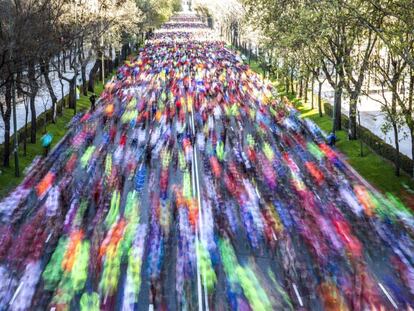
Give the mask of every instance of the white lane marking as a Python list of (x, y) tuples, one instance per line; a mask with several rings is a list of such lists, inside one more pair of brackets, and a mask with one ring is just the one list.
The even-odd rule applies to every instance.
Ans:
[(196, 192), (195, 177), (196, 179), (195, 174), (195, 167), (194, 160), (195, 162), (194, 155), (193, 153), (192, 157), (192, 161), (191, 165), (192, 165), (191, 169), (192, 181), (192, 193), (194, 198), (196, 196)]
[(193, 107), (192, 109), (192, 122), (191, 122), (193, 134), (195, 137), (195, 127), (194, 122)]
[[(203, 225), (203, 220), (202, 207), (200, 195), (201, 195), (199, 182), (199, 178), (198, 171), (199, 173), (198, 167), (197, 146), (194, 146), (195, 163), (196, 177), (197, 191), (197, 195), (199, 210), (199, 214), (200, 232), (199, 232), (201, 240), (205, 238), (203, 234), (204, 230)], [(205, 303), (206, 309), (208, 311), (209, 309), (208, 300), (208, 296), (206, 282), (206, 278), (204, 274), (203, 276), (204, 296)]]
[(49, 243), (48, 242), (50, 239), (52, 235), (52, 233), (50, 233), (47, 238), (45, 242), (45, 243)]
[(10, 305), (11, 305), (15, 302), (14, 301), (19, 293), (24, 284), (23, 280), (19, 285), (14, 294), (9, 304)]
[(194, 135), (194, 130), (192, 122), (192, 118), (189, 118), (190, 127), (191, 127), (193, 135)]
[[(199, 241), (199, 225), (197, 225), (196, 230), (196, 247), (197, 269), (197, 289), (198, 309), (199, 311), (203, 311), (202, 293), (201, 282), (200, 260), (199, 247), (198, 245)], [(195, 146), (193, 146), (192, 163), (192, 182), (193, 190), (192, 188), (193, 197), (196, 196), (195, 177), (196, 172), (195, 167), (196, 158), (195, 155)], [(194, 127), (193, 129), (193, 136), (194, 134)], [(199, 209), (199, 213), (200, 215), (200, 211)]]
[(388, 299), (394, 307), (394, 308), (398, 310), (398, 307), (396, 303), (392, 297), (386, 289), (381, 283), (378, 283), (378, 284)]
[[(193, 149), (193, 163), (195, 166), (195, 179), (197, 187), (197, 193), (198, 209), (199, 207), (198, 213), (199, 219), (197, 228), (198, 230), (198, 234), (200, 238), (200, 243), (204, 237), (203, 232), (203, 227), (202, 208), (200, 196), (200, 190), (198, 170), (197, 144), (194, 144)], [(204, 298), (206, 310), (209, 311), (207, 289), (205, 275), (203, 275)], [(194, 123), (194, 109), (192, 109), (191, 113), (193, 137), (195, 137), (196, 133)], [(201, 295), (200, 272), (198, 270), (197, 280), (198, 278), (199, 294), (199, 298)], [(197, 241), (197, 266), (199, 266), (198, 240)], [(199, 310), (202, 311), (203, 307), (203, 303), (199, 304)]]
[(259, 199), (261, 199), (261, 197), (257, 187), (256, 186), (255, 191)]
[(303, 307), (303, 302), (301, 297), (298, 291), (296, 284), (293, 283), (293, 287), (298, 300), (301, 307)]

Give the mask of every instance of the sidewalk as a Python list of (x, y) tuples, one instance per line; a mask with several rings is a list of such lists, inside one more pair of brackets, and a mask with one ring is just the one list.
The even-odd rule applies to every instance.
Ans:
[[(368, 129), (377, 136), (387, 143), (395, 147), (395, 142), (392, 131), (385, 134), (380, 130), (385, 121), (385, 116), (381, 109), (381, 104), (375, 100), (383, 101), (382, 95), (378, 94), (372, 94), (371, 98), (367, 96), (361, 96), (361, 104), (358, 104), (358, 110), (360, 111), (361, 123), (362, 126)], [(400, 132), (400, 152), (412, 159), (411, 148), (411, 140), (409, 134), (409, 130), (407, 126), (404, 126)], [(322, 88), (322, 98), (332, 105), (333, 105), (334, 99), (334, 91), (327, 81), (325, 82)], [(342, 108), (342, 113), (348, 116), (349, 112), (349, 100), (343, 97)], [(317, 86), (316, 84), (313, 91), (316, 96), (318, 92)], [(405, 132), (408, 135), (404, 135)]]
[[(35, 101), (36, 111), (36, 115), (38, 116), (44, 112), (46, 106), (46, 110), (51, 109), (51, 102), (49, 93), (47, 89), (46, 85), (42, 84), (39, 89), (39, 91)], [(55, 94), (59, 102), (62, 99), (61, 86), (58, 75), (55, 71), (49, 74), (49, 75)], [(17, 128), (20, 129), (25, 126), (25, 107), (22, 103), (18, 103), (16, 108), (17, 122)], [(0, 144), (4, 142), (4, 123), (1, 117), (0, 120)], [(88, 77), (96, 59), (92, 59), (88, 64), (86, 68), (86, 73)], [(69, 93), (69, 83), (63, 80), (64, 88), (64, 97)], [(66, 75), (65, 73), (64, 76), (69, 78), (73, 76), (73, 71), (67, 69)], [(13, 128), (13, 116), (11, 116), (11, 136), (14, 133)], [(81, 75), (79, 73), (78, 78), (78, 86), (82, 83)], [(31, 111), (29, 106), (28, 118), (28, 122), (30, 122), (30, 115)]]

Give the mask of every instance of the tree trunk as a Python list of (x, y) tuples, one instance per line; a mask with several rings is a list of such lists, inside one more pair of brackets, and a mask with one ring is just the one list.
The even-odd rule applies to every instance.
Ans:
[(112, 72), (114, 67), (113, 56), (113, 48), (110, 44), (109, 49), (109, 57), (108, 62), (109, 66), (107, 66), (108, 70), (108, 73), (111, 73)]
[(23, 95), (23, 91), (21, 83), (22, 79), (22, 74), (20, 70), (16, 73), (16, 77), (17, 75), (15, 82), (16, 87), (16, 91), (17, 97), (22, 97)]
[(412, 178), (414, 178), (414, 121), (413, 110), (414, 90), (414, 76), (413, 71), (409, 71), (411, 72), (410, 78), (409, 93), (409, 113), (408, 115), (410, 123), (411, 142), (412, 146), (411, 145), (412, 152), (411, 150), (413, 163), (412, 174)]
[(349, 140), (356, 140), (357, 138), (357, 107), (358, 97), (356, 93), (352, 93), (350, 97), (349, 110), (349, 123), (348, 136)]
[(70, 70), (71, 65), (74, 61), (73, 57), (74, 58), (75, 56), (75, 62), (76, 60), (76, 56), (72, 55), (76, 53), (76, 50), (74, 53), (71, 48), (69, 51), (69, 53), (68, 66)]
[(109, 58), (105, 58), (104, 62), (105, 64), (104, 68), (105, 72), (104, 75), (105, 73), (105, 77), (107, 77), (110, 71), (109, 72), (111, 65), (111, 60)]
[(66, 73), (66, 53), (67, 52), (63, 51), (62, 60), (63, 68), (63, 72)]
[(59, 81), (61, 86), (61, 93), (62, 109), (61, 113), (63, 114), (63, 110), (65, 107), (66, 101), (66, 97), (64, 93), (64, 80), (60, 78), (59, 77)]
[(112, 54), (110, 59), (109, 59), (108, 74), (110, 74), (114, 69), (114, 63)]
[(88, 63), (89, 62), (83, 62), (81, 66), (81, 70), (82, 84), (82, 92), (84, 96), (87, 96), (88, 94), (88, 87), (86, 75), (86, 67)]
[(338, 131), (336, 130), (341, 130), (342, 126), (341, 125), (341, 113), (342, 95), (343, 91), (342, 84), (340, 83), (336, 85), (335, 90), (334, 102), (333, 113), (333, 132)]
[(5, 167), (9, 167), (10, 165), (10, 129), (11, 125), (10, 124), (11, 115), (12, 99), (12, 95), (11, 82), (9, 79), (6, 83), (5, 103), (6, 103), (5, 107), (1, 106), (1, 112), (4, 124), (4, 132), (3, 155), (3, 166)]
[(33, 145), (34, 144), (36, 143), (36, 139), (37, 121), (36, 111), (35, 102), (35, 96), (30, 95), (30, 101), (31, 119), (31, 124), (30, 141)]
[(47, 107), (45, 104), (43, 113), (44, 117), (43, 130), (43, 134), (46, 134), (47, 132), (47, 122), (48, 124), (47, 120), (48, 122), (47, 115)]
[(304, 90), (304, 96), (305, 98), (304, 99), (306, 104), (308, 101), (308, 90), (309, 78), (309, 74), (307, 74), (305, 79)]
[(412, 178), (414, 178), (414, 127), (413, 127), (411, 128), (410, 128), (411, 144), (411, 150), (413, 167), (412, 168)]
[(311, 109), (314, 109), (314, 89), (315, 79), (314, 75), (312, 75), (311, 88), (311, 93), (310, 91), (311, 95), (310, 93), (311, 97)]
[(80, 45), (80, 62), (83, 58), (83, 60), (85, 59), (84, 46), (84, 41), (82, 37)]
[(70, 80), (69, 85), (69, 108), (74, 109), (74, 113), (76, 114), (76, 76), (75, 76)]
[(392, 127), (393, 127), (395, 143), (395, 174), (396, 176), (400, 176), (400, 157), (399, 142), (399, 138), (398, 127), (396, 123), (394, 122), (393, 121)]
[(96, 75), (98, 71), (101, 67), (101, 59), (102, 53), (100, 52), (98, 52), (97, 59), (96, 57), (95, 63), (89, 74), (88, 89), (88, 91), (93, 92), (94, 92), (94, 88)]
[(27, 134), (28, 117), (28, 107), (27, 100), (26, 98), (24, 99), (25, 103), (24, 102), (25, 110), (25, 122), (24, 133), (23, 148), (24, 156), (28, 155), (27, 154), (27, 140), (28, 132)]
[(118, 67), (120, 63), (119, 59), (120, 55), (119, 57), (119, 53), (120, 52), (116, 51), (115, 56), (114, 66), (117, 67)]
[(49, 65), (48, 61), (42, 61), (40, 68), (43, 76), (45, 80), (45, 83), (48, 89), (50, 96), (52, 104), (51, 111), (52, 109), (52, 122), (55, 123), (56, 121), (56, 108), (57, 98), (54, 92), (49, 76)]
[(125, 44), (122, 45), (121, 53), (121, 57), (122, 61), (126, 60), (127, 56), (127, 45)]
[(250, 45), (249, 43), (249, 57), (248, 62), (249, 60), (249, 65), (251, 65), (252, 53), (251, 43)]
[(395, 174), (396, 176), (400, 176), (400, 161), (399, 140), (398, 125), (396, 121), (395, 120), (397, 112), (397, 95), (398, 97), (397, 93), (396, 95), (399, 78), (399, 74), (395, 72), (394, 73), (391, 83), (392, 95), (391, 103), (392, 123), (391, 121), (394, 134), (395, 146), (395, 162), (394, 160), (395, 168)]
[(290, 74), (290, 84), (291, 92), (293, 95), (294, 91), (294, 80), (293, 82), (294, 74), (293, 69), (291, 69)]
[(286, 75), (285, 80), (285, 90), (288, 95), (289, 92), (289, 79)]
[(299, 98), (302, 98), (303, 96), (303, 79), (301, 75), (299, 82), (299, 86), (298, 84), (299, 88)]
[(56, 57), (57, 57), (57, 69), (60, 73), (61, 69), (61, 65), (60, 56), (60, 52), (59, 52)]
[(29, 63), (28, 68), (28, 74), (30, 90), (30, 97), (29, 95), (30, 100), (31, 120), (31, 138), (30, 140), (32, 144), (36, 143), (37, 120), (35, 101), (36, 95), (37, 95), (38, 87), (36, 80), (35, 65), (34, 63)]
[(323, 116), (322, 109), (322, 90), (323, 82), (319, 81), (318, 82), (318, 108), (319, 116), (321, 117)]

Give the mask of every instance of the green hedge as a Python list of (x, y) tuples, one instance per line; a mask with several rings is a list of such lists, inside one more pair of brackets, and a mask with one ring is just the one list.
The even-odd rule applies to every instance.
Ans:
[[(396, 151), (394, 147), (388, 144), (365, 127), (357, 125), (357, 134), (359, 139), (360, 139), (375, 152), (384, 158), (389, 160), (395, 163)], [(413, 168), (414, 161), (405, 155), (400, 152), (400, 167), (411, 176)], [(328, 103), (324, 101), (324, 106), (325, 112), (328, 116), (332, 116), (333, 112), (332, 106)], [(343, 128), (348, 129), (348, 117), (342, 113), (341, 117), (342, 123)]]

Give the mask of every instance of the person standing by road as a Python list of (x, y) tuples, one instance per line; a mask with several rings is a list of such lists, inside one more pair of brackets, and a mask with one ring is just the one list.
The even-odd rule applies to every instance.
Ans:
[(335, 146), (336, 142), (337, 142), (337, 138), (335, 134), (335, 133), (331, 132), (328, 136), (327, 139), (328, 145), (331, 146)]
[(76, 86), (76, 100), (79, 100), (80, 98), (80, 91), (79, 86)]
[(89, 98), (91, 106), (90, 105), (90, 110), (93, 111), (95, 110), (96, 96), (96, 95), (94, 92)]
[(41, 139), (41, 143), (44, 151), (44, 157), (47, 157), (49, 152), (50, 148), (53, 138), (53, 137), (50, 133), (46, 133)]

